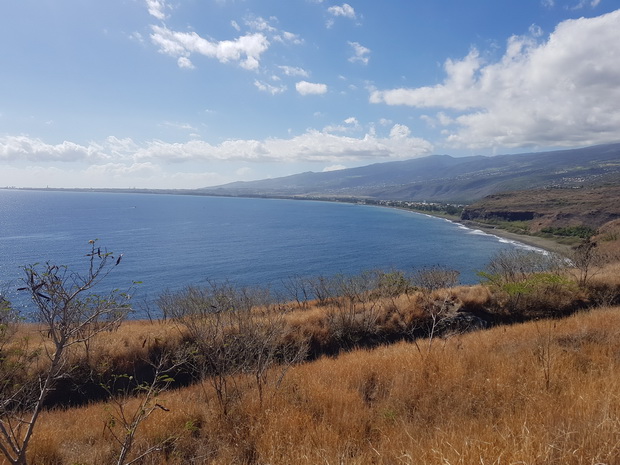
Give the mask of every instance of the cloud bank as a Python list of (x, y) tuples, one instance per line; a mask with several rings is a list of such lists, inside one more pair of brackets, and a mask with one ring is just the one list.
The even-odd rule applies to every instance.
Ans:
[(542, 43), (534, 32), (529, 36), (513, 36), (508, 41), (504, 55), (497, 62), (487, 63), (475, 49), (461, 60), (447, 60), (444, 65), (446, 77), (442, 83), (428, 87), (375, 90), (370, 93), (370, 102), (375, 104), (404, 105), (420, 108), (435, 108), (453, 112), (450, 117), (443, 111), (434, 116), (426, 116), (427, 120), (445, 126), (446, 141), (449, 146), (470, 148), (503, 147), (592, 145), (620, 139), (620, 16), (620, 10), (598, 17), (564, 21), (558, 25), (553, 33)]
[[(424, 139), (413, 137), (408, 127), (396, 123), (384, 137), (377, 136), (373, 125), (363, 136), (355, 137), (332, 133), (330, 128), (319, 130), (311, 129), (302, 134), (289, 138), (270, 138), (262, 140), (232, 139), (215, 145), (199, 139), (177, 144), (154, 139), (140, 144), (129, 138), (108, 137), (105, 141), (82, 144), (67, 141), (57, 144), (46, 143), (40, 139), (26, 136), (0, 136), (0, 185), (18, 185), (34, 187), (49, 185), (55, 187), (115, 187), (198, 188), (239, 180), (239, 175), (249, 179), (257, 178), (252, 166), (294, 166), (295, 162), (316, 164), (318, 170), (343, 169), (344, 163), (388, 161), (432, 154), (433, 145)], [(237, 167), (234, 178), (222, 174), (218, 166)], [(359, 122), (354, 116), (344, 122), (351, 129), (360, 128)]]
[[(333, 134), (327, 130), (311, 129), (302, 134), (288, 139), (272, 138), (261, 140), (228, 140), (216, 145), (200, 140), (194, 140), (182, 143), (170, 143), (155, 139), (144, 144), (138, 144), (129, 138), (121, 139), (111, 136), (102, 143), (93, 143), (82, 145), (66, 141), (60, 144), (48, 144), (38, 139), (25, 136), (10, 136), (0, 137), (0, 162), (43, 163), (59, 162), (93, 164), (122, 164), (129, 167), (137, 163), (144, 167), (144, 163), (173, 163), (214, 161), (273, 162), (327, 162), (332, 163), (370, 159), (399, 159), (430, 154), (433, 148), (428, 141), (411, 136), (411, 132), (407, 126), (395, 124), (387, 137), (378, 137), (373, 130), (360, 137), (351, 137)], [(354, 126), (359, 124), (355, 117), (346, 119), (347, 124)]]

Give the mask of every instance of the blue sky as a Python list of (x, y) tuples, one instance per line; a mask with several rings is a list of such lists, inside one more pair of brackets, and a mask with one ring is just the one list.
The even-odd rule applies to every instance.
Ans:
[(487, 155), (566, 148), (620, 141), (620, 0), (346, 0), (61, 0), (21, 0), (0, 2), (0, 186), (45, 187), (195, 188), (311, 171), (322, 171), (436, 154)]

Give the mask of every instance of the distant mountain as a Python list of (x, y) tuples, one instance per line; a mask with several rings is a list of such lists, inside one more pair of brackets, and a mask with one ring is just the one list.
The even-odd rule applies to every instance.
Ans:
[(328, 172), (308, 172), (284, 177), (247, 182), (236, 182), (220, 186), (201, 189), (205, 194), (240, 196), (295, 196), (318, 197), (363, 197), (377, 199), (456, 202), (468, 203), (497, 192), (548, 187), (565, 187), (599, 185), (606, 183), (620, 183), (620, 143), (575, 149), (523, 154), (492, 156), (453, 157), (446, 155), (436, 155), (402, 161), (380, 163), (361, 167)]

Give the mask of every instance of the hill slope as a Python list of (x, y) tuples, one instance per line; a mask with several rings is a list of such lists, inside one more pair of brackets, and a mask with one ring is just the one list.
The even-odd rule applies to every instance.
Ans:
[(595, 229), (606, 223), (620, 218), (620, 186), (574, 189), (547, 189), (500, 193), (489, 196), (465, 208), (462, 214), (462, 220), (487, 221), (528, 222), (530, 232), (538, 232), (545, 228), (568, 228), (580, 226), (585, 226)]
[(202, 189), (204, 193), (216, 195), (251, 196), (344, 196), (399, 200), (470, 202), (496, 192), (554, 186), (567, 187), (597, 184), (603, 182), (620, 180), (620, 143), (577, 149), (490, 157), (476, 156), (456, 158), (446, 155), (438, 155), (402, 161), (381, 163), (355, 168), (329, 172), (309, 172), (278, 178), (247, 182), (238, 182)]

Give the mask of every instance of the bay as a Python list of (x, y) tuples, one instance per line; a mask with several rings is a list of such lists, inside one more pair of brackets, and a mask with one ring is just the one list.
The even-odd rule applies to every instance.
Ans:
[(98, 239), (97, 245), (123, 257), (121, 264), (105, 279), (107, 288), (127, 289), (137, 280), (135, 298), (149, 303), (164, 290), (178, 290), (188, 285), (206, 284), (208, 280), (228, 281), (240, 286), (251, 286), (281, 290), (283, 280), (293, 276), (315, 277), (342, 274), (351, 275), (373, 269), (410, 271), (430, 266), (443, 266), (458, 270), (463, 285), (478, 282), (477, 274), (493, 255), (506, 248), (525, 247), (445, 220), (403, 210), (353, 204), (311, 201), (212, 197), (184, 195), (12, 190), (0, 190), (0, 291), (19, 307), (29, 305), (16, 291), (23, 275), (22, 266), (49, 261), (66, 265), (79, 272), (86, 272), (89, 240)]

